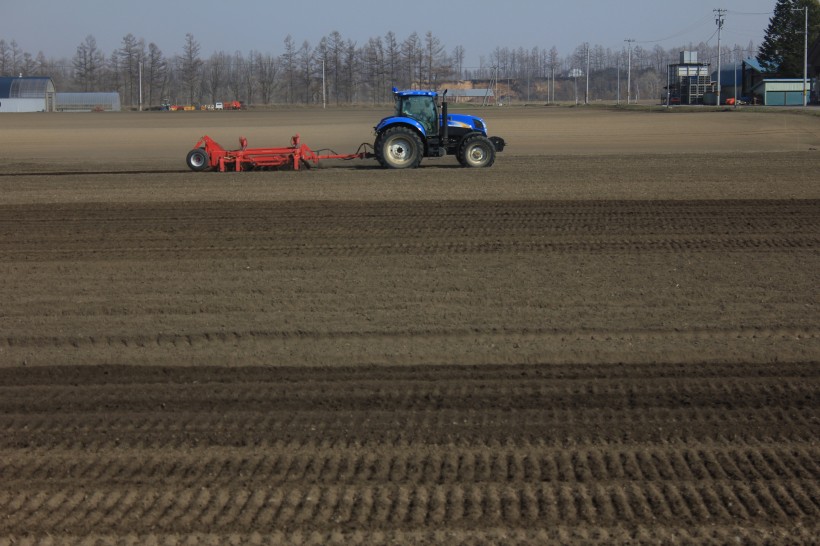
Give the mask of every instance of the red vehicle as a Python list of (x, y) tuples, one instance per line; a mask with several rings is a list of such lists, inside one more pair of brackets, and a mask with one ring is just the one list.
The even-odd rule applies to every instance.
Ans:
[(237, 110), (241, 109), (242, 104), (238, 101), (234, 100), (235, 101), (218, 102), (216, 109), (233, 110)]

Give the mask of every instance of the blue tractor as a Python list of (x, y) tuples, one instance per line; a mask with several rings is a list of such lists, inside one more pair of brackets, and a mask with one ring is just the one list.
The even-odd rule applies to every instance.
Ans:
[(401, 169), (418, 167), (423, 157), (442, 157), (453, 154), (463, 167), (489, 167), (494, 163), (496, 152), (502, 152), (506, 144), (502, 137), (488, 137), (486, 123), (479, 117), (461, 114), (448, 114), (445, 89), (440, 105), (436, 91), (408, 90), (403, 92), (393, 88), (396, 105), (394, 115), (382, 119), (375, 128), (376, 137), (374, 146), (376, 158), (384, 168)]

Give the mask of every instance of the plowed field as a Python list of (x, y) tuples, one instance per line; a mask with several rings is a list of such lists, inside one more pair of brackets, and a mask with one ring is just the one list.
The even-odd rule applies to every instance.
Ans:
[(716, 112), (681, 114), (519, 108), (482, 110), (494, 133), (510, 141), (490, 170), (462, 170), (452, 158), (425, 162), (416, 171), (381, 171), (373, 161), (334, 163), (306, 172), (186, 173), (184, 155), (203, 133), (225, 143), (244, 133), (253, 145), (284, 145), (301, 128), (305, 143), (344, 152), (367, 139), (380, 110), (4, 116), (0, 144), (0, 481), (0, 545), (207, 544), (811, 544), (820, 534), (820, 257), (820, 124), (815, 117), (782, 113)]

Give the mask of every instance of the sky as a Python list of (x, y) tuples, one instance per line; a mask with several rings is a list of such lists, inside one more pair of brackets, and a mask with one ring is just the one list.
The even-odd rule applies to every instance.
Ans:
[(106, 56), (119, 47), (128, 33), (156, 45), (169, 57), (182, 52), (186, 33), (192, 33), (201, 48), (201, 57), (208, 58), (214, 51), (281, 54), (285, 37), (290, 35), (298, 47), (306, 40), (312, 46), (334, 31), (362, 46), (370, 39), (393, 31), (400, 42), (415, 31), (422, 39), (429, 30), (449, 52), (459, 45), (465, 48), (465, 67), (476, 67), (497, 48), (551, 49), (554, 45), (563, 58), (585, 42), (619, 51), (628, 39), (649, 50), (658, 45), (666, 49), (702, 42), (717, 43), (714, 9), (726, 9), (721, 44), (760, 45), (777, 0), (690, 0), (681, 3), (668, 0), (567, 0), (434, 0), (313, 0), (303, 1), (255, 0), (178, 2), (173, 0), (136, 0), (128, 3), (116, 0), (0, 0), (0, 39), (15, 40), (22, 50), (36, 56), (41, 50), (47, 58), (71, 58), (89, 33)]

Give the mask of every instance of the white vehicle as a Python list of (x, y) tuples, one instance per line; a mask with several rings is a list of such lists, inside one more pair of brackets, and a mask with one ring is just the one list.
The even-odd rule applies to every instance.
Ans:
[(215, 109), (218, 110), (223, 110), (223, 103), (221, 102), (216, 102), (215, 105)]

